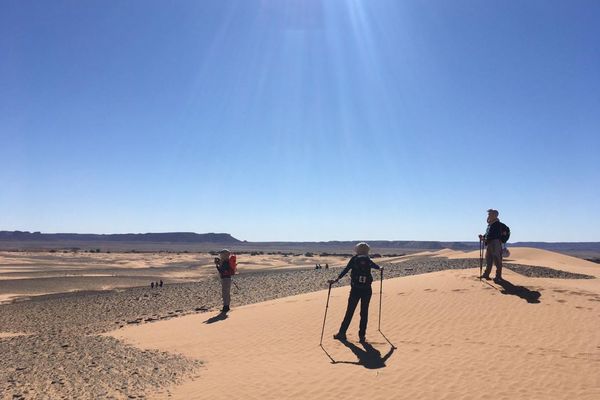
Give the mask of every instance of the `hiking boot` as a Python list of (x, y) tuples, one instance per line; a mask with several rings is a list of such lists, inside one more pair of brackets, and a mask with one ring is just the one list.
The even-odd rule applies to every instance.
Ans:
[(333, 338), (337, 340), (343, 341), (347, 341), (347, 339), (346, 335), (341, 333), (336, 333), (338, 334), (333, 335)]
[(503, 278), (501, 277), (496, 276), (493, 280), (495, 283), (499, 283), (503, 281)]
[(230, 311), (230, 307), (229, 306), (225, 306), (221, 309), (221, 313), (225, 313)]
[(490, 277), (489, 274), (484, 274), (481, 277), (481, 279), (490, 280), (492, 279)]

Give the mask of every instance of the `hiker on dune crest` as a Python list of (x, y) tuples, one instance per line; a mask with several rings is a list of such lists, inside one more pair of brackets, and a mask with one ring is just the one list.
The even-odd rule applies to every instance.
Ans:
[(366, 341), (366, 332), (368, 321), (368, 312), (372, 291), (371, 287), (373, 280), (371, 269), (383, 270), (383, 268), (373, 262), (368, 255), (370, 248), (367, 243), (361, 242), (355, 246), (356, 255), (351, 258), (346, 267), (335, 280), (328, 280), (329, 285), (337, 282), (342, 278), (350, 271), (351, 275), (351, 288), (346, 312), (338, 333), (334, 335), (334, 339), (346, 341), (346, 332), (353, 317), (354, 312), (359, 302), (361, 303), (360, 314), (359, 339), (362, 343)]
[(486, 251), (485, 255), (486, 263), (486, 267), (485, 271), (481, 277), (486, 280), (490, 280), (490, 274), (494, 263), (496, 266), (496, 273), (494, 281), (502, 281), (503, 244), (507, 242), (510, 235), (510, 229), (499, 220), (499, 211), (494, 209), (490, 209), (486, 211), (488, 212), (487, 221), (488, 225), (485, 234), (479, 235), (479, 239), (486, 245)]

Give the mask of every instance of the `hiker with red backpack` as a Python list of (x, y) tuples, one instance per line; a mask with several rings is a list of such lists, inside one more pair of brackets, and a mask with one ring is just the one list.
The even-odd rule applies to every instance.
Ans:
[(361, 302), (360, 314), (359, 339), (361, 343), (366, 342), (366, 332), (368, 320), (368, 310), (372, 292), (371, 286), (373, 279), (370, 269), (378, 269), (383, 271), (383, 268), (373, 262), (368, 255), (370, 248), (367, 243), (361, 242), (355, 246), (356, 255), (351, 258), (346, 267), (335, 280), (330, 280), (327, 282), (331, 285), (338, 282), (342, 278), (350, 271), (351, 275), (351, 288), (346, 312), (338, 333), (334, 335), (334, 339), (346, 342), (346, 332), (350, 324), (359, 301)]
[(502, 267), (503, 247), (507, 242), (510, 236), (510, 228), (501, 222), (500, 223), (498, 210), (492, 209), (487, 210), (488, 215), (487, 220), (488, 225), (485, 234), (479, 236), (480, 241), (486, 246), (486, 252), (485, 256), (486, 260), (486, 269), (481, 278), (491, 280), (490, 275), (494, 262), (496, 265), (496, 274), (494, 280), (496, 282), (502, 281)]
[(222, 313), (226, 313), (230, 310), (232, 277), (236, 272), (237, 265), (236, 264), (236, 256), (231, 254), (230, 250), (224, 249), (219, 252), (219, 257), (215, 258), (214, 262), (220, 276), (222, 291), (223, 307), (221, 311)]

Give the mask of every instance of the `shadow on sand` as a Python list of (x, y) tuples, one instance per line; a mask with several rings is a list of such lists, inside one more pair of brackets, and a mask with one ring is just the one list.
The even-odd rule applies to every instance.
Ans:
[(482, 281), (499, 291), (503, 294), (508, 295), (512, 295), (517, 296), (525, 300), (531, 304), (536, 304), (540, 303), (541, 292), (537, 291), (533, 291), (523, 286), (515, 286), (510, 282), (504, 279), (496, 282), (503, 289), (499, 289), (493, 285), (488, 282)]
[(210, 318), (203, 322), (205, 324), (211, 324), (217, 322), (222, 321), (228, 318), (228, 316), (226, 312), (222, 312)]
[(386, 367), (386, 362), (395, 351), (395, 346), (390, 346), (390, 349), (386, 355), (382, 357), (381, 352), (376, 349), (370, 344), (368, 342), (362, 343), (363, 349), (348, 341), (342, 341), (342, 343), (354, 353), (359, 360), (354, 362), (348, 361), (333, 361), (334, 364), (347, 364), (360, 365), (368, 369), (378, 369)]

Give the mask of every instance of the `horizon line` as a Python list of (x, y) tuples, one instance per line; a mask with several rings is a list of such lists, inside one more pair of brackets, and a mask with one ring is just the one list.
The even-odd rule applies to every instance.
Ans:
[[(319, 243), (342, 242), (359, 242), (363, 241), (368, 242), (438, 242), (442, 243), (446, 242), (457, 243), (477, 243), (477, 240), (458, 240), (454, 239), (450, 240), (428, 239), (340, 239), (318, 240), (252, 240), (240, 239), (228, 232), (206, 232), (200, 233), (192, 231), (175, 231), (153, 232), (136, 232), (114, 233), (68, 232), (50, 232), (19, 230), (0, 230), (0, 233), (4, 232), (13, 233), (43, 234), (52, 235), (97, 235), (101, 236), (118, 235), (140, 235), (163, 234), (177, 234), (214, 235), (229, 235), (234, 239), (244, 243)], [(576, 241), (558, 241), (522, 240), (514, 242), (508, 242), (508, 244), (531, 243), (546, 243), (550, 244), (573, 243), (600, 243), (600, 240)]]

